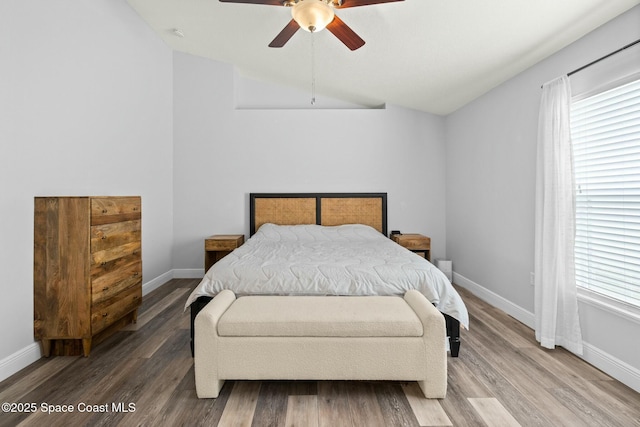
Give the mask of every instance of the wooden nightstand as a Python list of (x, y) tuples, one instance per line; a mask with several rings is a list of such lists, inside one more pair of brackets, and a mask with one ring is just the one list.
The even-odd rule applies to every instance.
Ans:
[(426, 236), (419, 234), (396, 234), (391, 236), (391, 239), (402, 246), (422, 256), (429, 261), (431, 261), (430, 244), (430, 238)]
[(213, 235), (205, 239), (205, 274), (211, 267), (211, 266), (235, 249), (241, 246), (244, 242), (244, 235)]

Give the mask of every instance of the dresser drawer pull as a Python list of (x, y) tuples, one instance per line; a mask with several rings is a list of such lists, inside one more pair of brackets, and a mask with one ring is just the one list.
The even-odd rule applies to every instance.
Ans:
[(100, 262), (102, 263), (99, 265), (104, 266), (106, 265), (106, 262), (102, 261), (104, 262)]
[(102, 317), (104, 318), (108, 316), (108, 313), (103, 313)]
[(106, 236), (104, 235), (100, 238), (103, 240), (107, 239), (106, 238)]
[(102, 213), (106, 214), (108, 212), (107, 209), (103, 209), (102, 212)]
[(139, 274), (139, 272), (134, 272), (133, 277), (137, 277)]
[(110, 288), (106, 286), (104, 287), (103, 288), (103, 292), (107, 291), (107, 290)]

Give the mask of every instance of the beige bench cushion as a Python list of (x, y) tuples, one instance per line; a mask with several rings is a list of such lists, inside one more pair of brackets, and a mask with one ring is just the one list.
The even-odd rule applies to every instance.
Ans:
[(218, 324), (218, 335), (223, 336), (335, 337), (419, 337), (423, 335), (422, 322), (402, 297), (376, 296), (357, 297), (339, 296), (245, 296), (237, 299), (222, 316)]

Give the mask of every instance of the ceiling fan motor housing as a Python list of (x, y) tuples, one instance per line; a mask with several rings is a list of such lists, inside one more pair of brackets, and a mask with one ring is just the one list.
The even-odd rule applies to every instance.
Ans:
[(303, 29), (310, 32), (320, 31), (333, 21), (335, 14), (333, 8), (333, 0), (297, 0), (292, 7), (292, 17), (299, 25)]
[[(281, 3), (285, 6), (291, 7), (300, 2), (305, 0), (285, 0)], [(331, 4), (335, 7), (339, 7), (343, 5), (343, 0), (328, 0), (327, 3)]]

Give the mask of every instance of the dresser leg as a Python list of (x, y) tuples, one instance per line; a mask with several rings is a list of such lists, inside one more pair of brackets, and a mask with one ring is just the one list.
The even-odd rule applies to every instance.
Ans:
[(82, 339), (83, 353), (84, 357), (88, 357), (91, 349), (91, 345), (92, 339), (90, 338), (84, 338)]
[(47, 339), (42, 339), (43, 355), (45, 357), (49, 357), (51, 353), (51, 340)]

